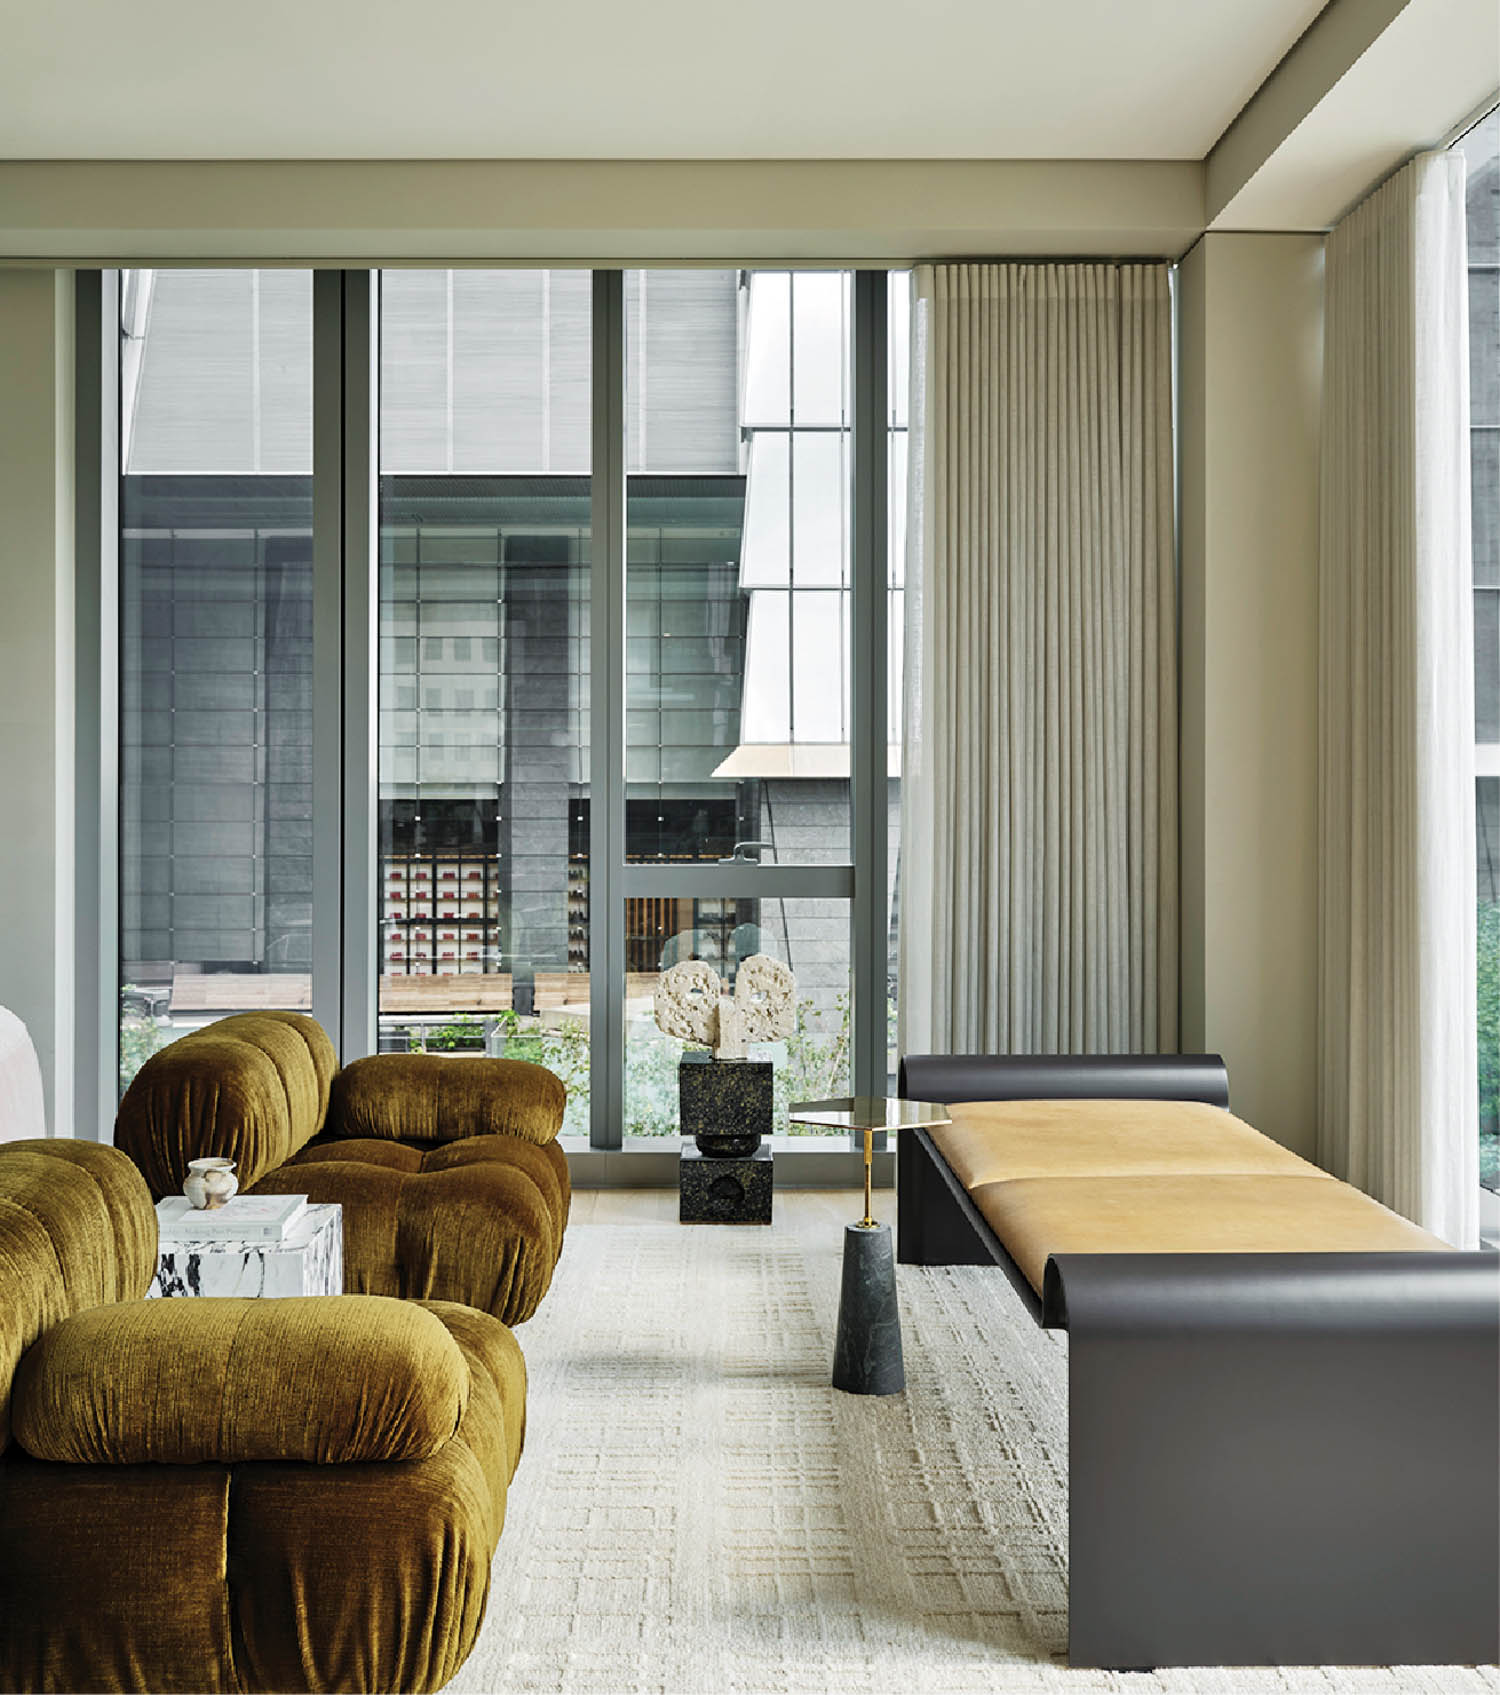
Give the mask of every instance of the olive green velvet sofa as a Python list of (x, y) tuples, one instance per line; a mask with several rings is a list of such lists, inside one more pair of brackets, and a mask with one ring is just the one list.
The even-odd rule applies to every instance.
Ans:
[(432, 1691), (449, 1680), (469, 1653), (485, 1612), (491, 1565), (524, 1432), (525, 1371), (518, 1343), (498, 1320), (460, 1305), (344, 1295), (287, 1300), (142, 1300), (156, 1264), (156, 1220), (146, 1182), (125, 1154), (97, 1144), (52, 1139), (0, 1145), (0, 1691)]
[(384, 1055), (357, 1060), (340, 1070), (329, 1038), (315, 1019), (295, 1013), (253, 1013), (227, 1017), (175, 1042), (146, 1061), (127, 1090), (118, 1114), (114, 1140), (140, 1167), (155, 1199), (180, 1191), (189, 1159), (215, 1154), (234, 1159), (242, 1191), (307, 1194), (313, 1202), (342, 1205), (346, 1292), (461, 1302), (514, 1325), (529, 1319), (548, 1287), (561, 1249), (570, 1203), (568, 1162), (555, 1140), (563, 1120), (567, 1091), (550, 1070), (525, 1062), (480, 1057)]

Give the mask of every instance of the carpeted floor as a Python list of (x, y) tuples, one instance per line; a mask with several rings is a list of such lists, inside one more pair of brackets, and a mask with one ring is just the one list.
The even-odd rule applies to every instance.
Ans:
[(1193, 1670), (1130, 1675), (1068, 1670), (1066, 1663), (1066, 1340), (1034, 1328), (996, 1271), (901, 1269), (908, 1392), (882, 1401), (838, 1394), (828, 1386), (843, 1210), (824, 1197), (777, 1195), (778, 1223), (770, 1229), (679, 1226), (615, 1216), (573, 1223), (552, 1291), (521, 1335), (530, 1373), (527, 1448), (513, 1486), (482, 1636), (451, 1690), (888, 1695), (1015, 1691), (1339, 1695), (1471, 1695), (1500, 1690), (1500, 1673), (1473, 1669)]

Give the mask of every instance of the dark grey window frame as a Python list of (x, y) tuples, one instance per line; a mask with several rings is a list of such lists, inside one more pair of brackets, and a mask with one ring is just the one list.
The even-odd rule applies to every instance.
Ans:
[[(625, 900), (651, 896), (845, 899), (849, 902), (852, 970), (851, 1085), (857, 1094), (886, 1090), (887, 799), (887, 270), (855, 271), (853, 350), (851, 863), (827, 866), (663, 866), (627, 862), (625, 855), (625, 652), (626, 350), (623, 270), (593, 270), (591, 713), (591, 1152), (616, 1155), (623, 1149)], [(377, 584), (378, 271), (326, 269), (313, 272), (314, 736), (312, 1006), (345, 1063), (376, 1050)], [(114, 1113), (118, 1041), (118, 582), (119, 578), (118, 271), (77, 273), (77, 581), (78, 602), (77, 998), (80, 1130), (108, 1141)]]
[(119, 1074), (119, 404), (119, 300), (117, 271), (80, 271), (75, 278), (74, 514), (75, 670), (75, 981), (75, 1133), (86, 1140), (111, 1141)]

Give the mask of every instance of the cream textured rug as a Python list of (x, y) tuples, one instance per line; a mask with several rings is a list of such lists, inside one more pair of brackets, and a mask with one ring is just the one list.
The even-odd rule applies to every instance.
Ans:
[(1500, 1689), (1500, 1673), (1474, 1669), (1197, 1670), (1125, 1675), (1066, 1667), (1066, 1341), (1033, 1327), (997, 1271), (900, 1269), (908, 1385), (905, 1395), (877, 1401), (838, 1394), (829, 1385), (841, 1232), (825, 1201), (815, 1227), (783, 1225), (781, 1196), (773, 1229), (575, 1222), (551, 1291), (521, 1335), (530, 1373), (527, 1447), (512, 1489), (483, 1631), (451, 1691), (516, 1691), (930, 1695), (940, 1692), (1091, 1691), (1339, 1695), (1473, 1695)]

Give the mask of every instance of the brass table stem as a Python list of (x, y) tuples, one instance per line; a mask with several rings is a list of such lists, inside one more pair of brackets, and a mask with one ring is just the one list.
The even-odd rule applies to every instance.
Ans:
[(863, 1161), (864, 1191), (864, 1215), (860, 1222), (863, 1228), (872, 1228), (877, 1222), (872, 1215), (872, 1183), (873, 1129), (867, 1126), (863, 1132), (864, 1138)]

